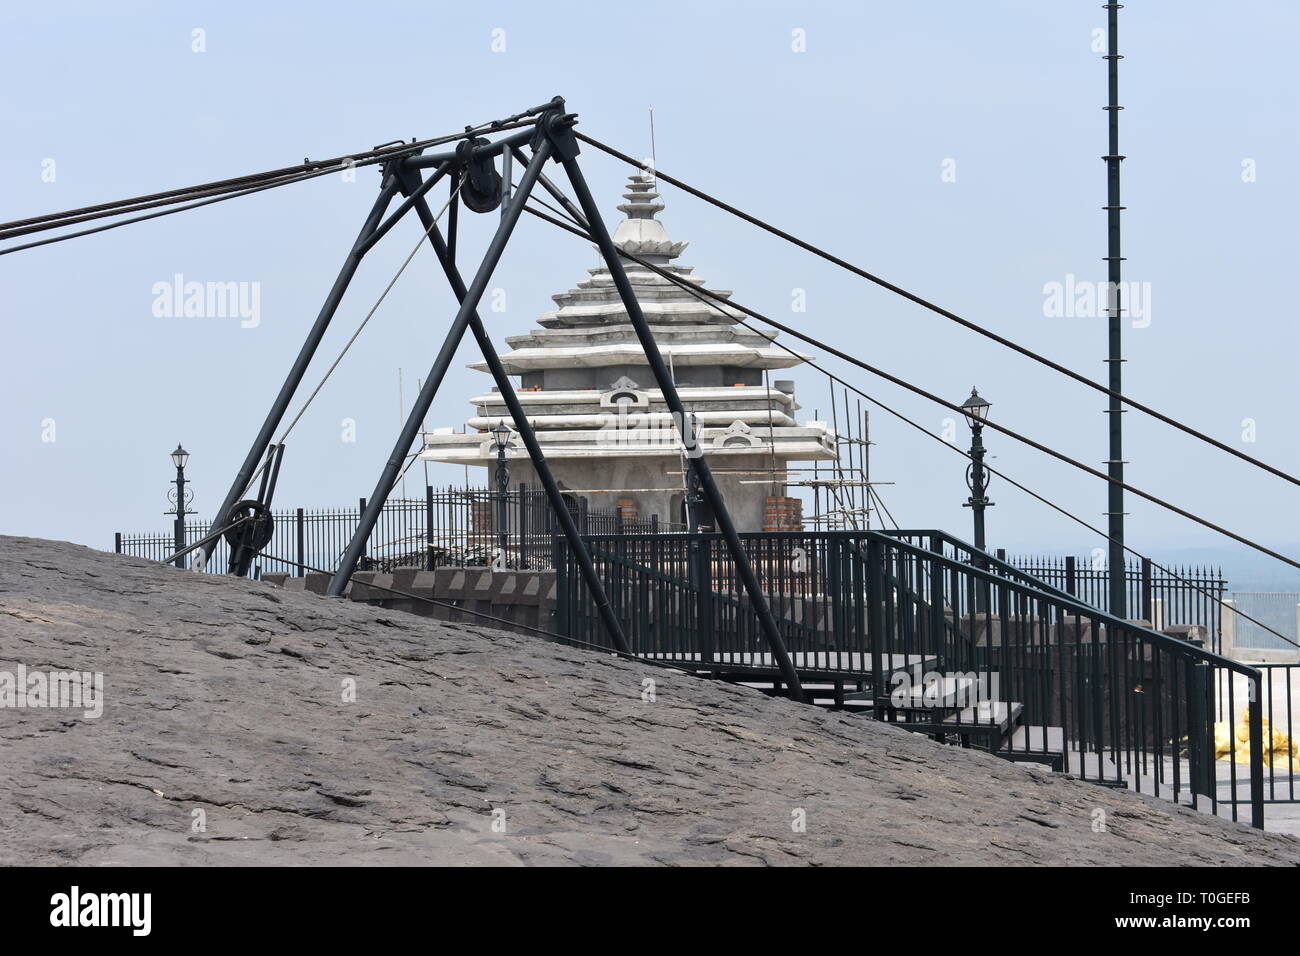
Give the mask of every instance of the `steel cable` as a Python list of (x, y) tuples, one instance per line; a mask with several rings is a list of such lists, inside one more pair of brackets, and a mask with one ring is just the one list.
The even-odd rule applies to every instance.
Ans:
[(301, 174), (327, 173), (353, 167), (373, 165), (435, 146), (474, 137), (486, 132), (498, 132), (528, 126), (532, 122), (511, 122), (496, 121), (456, 133), (401, 145), (387, 146), (326, 160), (310, 161), (294, 166), (150, 194), (23, 219), (0, 223), (0, 240), (39, 230), (27, 227), (54, 228), (104, 216), (122, 215), (161, 204), (182, 202), (223, 191), (238, 191), (250, 186), (266, 184), (285, 185)]
[[(709, 297), (780, 329), (817, 347), (826, 349), (843, 359), (896, 382), (962, 414), (960, 408), (921, 389), (871, 367), (828, 346), (765, 317), (709, 290), (698, 287), (632, 254), (619, 250), (621, 256), (661, 275), (703, 303), (726, 315), (725, 311), (703, 297)], [(923, 426), (830, 372), (813, 360), (803, 359), (804, 363), (965, 457), (973, 461), (969, 454), (949, 444)], [(1139, 495), (1286, 563), (1300, 568), (1296, 562), (1139, 489), (1126, 486)], [(1115, 540), (1089, 523), (986, 463), (984, 467), (1032, 497), (1109, 541)], [(1109, 482), (1114, 479), (1056, 451), (987, 421), (984, 423)], [(1224, 601), (1125, 544), (1117, 542), (1132, 555), (1151, 561), (1152, 565), (1227, 608)], [(581, 238), (591, 239), (582, 229), (525, 206), (526, 211)], [(1231, 609), (1235, 613), (1256, 624), (1290, 644), (1300, 645), (1244, 613)], [(802, 359), (795, 351), (782, 343), (769, 339), (773, 344)], [(742, 320), (735, 320), (754, 334), (763, 334)]]
[[(1122, 394), (1022, 345), (981, 326), (857, 266), (655, 168), (655, 176), (702, 200), (881, 287), (985, 337), (1017, 352), (1051, 369), (1215, 447), (1300, 487), (1299, 478), (1228, 445), (1154, 408)], [(644, 164), (610, 146), (574, 130), (574, 135), (582, 141), (640, 169), (645, 169)]]

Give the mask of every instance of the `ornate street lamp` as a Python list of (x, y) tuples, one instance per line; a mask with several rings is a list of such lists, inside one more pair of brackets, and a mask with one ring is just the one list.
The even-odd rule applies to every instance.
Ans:
[[(192, 490), (187, 494), (187, 484), (184, 473), (184, 469), (190, 454), (178, 443), (177, 448), (169, 455), (176, 469), (175, 487), (168, 492), (168, 499), (176, 506), (164, 514), (175, 514), (174, 529), (174, 554), (186, 548), (185, 515), (196, 513), (188, 508), (192, 498)], [(179, 555), (174, 562), (176, 567), (185, 568), (185, 558)]]
[[(693, 534), (700, 532), (699, 521), (700, 513), (704, 498), (695, 470), (683, 461), (686, 474), (685, 505), (688, 531)], [(688, 456), (699, 453), (698, 443), (700, 438), (700, 431), (695, 413), (687, 413), (684, 422), (684, 443)], [(695, 543), (691, 547), (698, 550), (699, 544)]]
[(502, 420), (492, 432), (496, 445), (497, 456), (496, 477), (497, 523), (501, 561), (505, 563), (508, 541), (507, 519), (508, 513), (508, 493), (509, 477), (506, 450), (509, 446), (511, 431)]
[(985, 522), (985, 509), (994, 505), (987, 497), (988, 476), (984, 464), (985, 448), (982, 441), (982, 428), (991, 405), (978, 394), (973, 386), (970, 397), (960, 406), (971, 427), (972, 439), (969, 454), (971, 459), (966, 478), (971, 494), (964, 506), (972, 508), (974, 523), (974, 544), (981, 551), (986, 551)]

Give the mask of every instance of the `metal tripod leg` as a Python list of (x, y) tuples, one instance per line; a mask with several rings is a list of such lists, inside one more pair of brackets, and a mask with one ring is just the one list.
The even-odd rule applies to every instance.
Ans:
[[(470, 317), (470, 327), (531, 459), (555, 515), (578, 563), (589, 591), (614, 646), (623, 653), (632, 653), (621, 624), (614, 613), (589, 551), (569, 510), (511, 381), (478, 314), (475, 310)], [(436, 254), (458, 299), (463, 301), (467, 294), (463, 280), (436, 225), (427, 203), (421, 201), (416, 207), (416, 212), (425, 226)]]
[(453, 321), (443, 344), (413, 406), (358, 524), (357, 528), (328, 586), (327, 594), (341, 597), (349, 581), (420, 428), (483, 294), (522, 211), (523, 204), (550, 153), (549, 145), (543, 140), (523, 174), (519, 189), (503, 216)]
[[(687, 420), (684, 406), (627, 277), (618, 253), (576, 160), (577, 146), (562, 117), (554, 117), (546, 126), (570, 181), (591, 235), (596, 241), (667, 405), (683, 430)], [(697, 447), (688, 457), (728, 548), (775, 661), (789, 689), (789, 697), (799, 701), (805, 700), (800, 681), (780, 634), (777, 623), (703, 454)]]
[[(274, 431), (279, 425), (367, 249), (367, 242), (378, 227), (382, 216), (399, 188), (398, 177), (389, 171), (385, 176), (380, 192), (322, 307), (259, 432), (212, 523), (214, 529), (221, 527), (232, 507), (242, 496), (271, 441)], [(202, 548), (201, 559), (205, 565), (220, 539), (215, 539)]]

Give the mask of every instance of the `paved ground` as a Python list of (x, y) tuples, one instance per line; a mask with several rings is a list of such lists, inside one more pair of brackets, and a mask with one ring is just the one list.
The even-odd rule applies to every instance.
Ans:
[(65, 709), (0, 709), (0, 738), (7, 773), (0, 775), (0, 863), (368, 864), (1300, 864), (1300, 843), (1143, 798), (954, 748), (866, 720), (771, 699), (747, 690), (484, 628), (453, 625), (277, 589), (267, 584), (198, 575), (62, 543), (0, 537), (0, 672), (82, 669), (104, 674), (105, 703), (98, 719)]

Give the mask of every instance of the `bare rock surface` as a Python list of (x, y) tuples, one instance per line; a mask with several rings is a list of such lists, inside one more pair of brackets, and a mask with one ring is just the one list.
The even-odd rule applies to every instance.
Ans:
[[(222, 577), (201, 575), (58, 542), (0, 536), (0, 670), (80, 670), (104, 674), (103, 716), (62, 709), (0, 709), (0, 864), (1172, 864), (1300, 864), (1300, 843), (1145, 798), (950, 747), (857, 716), (828, 712), (671, 671), (477, 626), (455, 625)], [(654, 680), (654, 702), (642, 699), (646, 678)], [(1093, 830), (1100, 809), (1105, 831)]]

